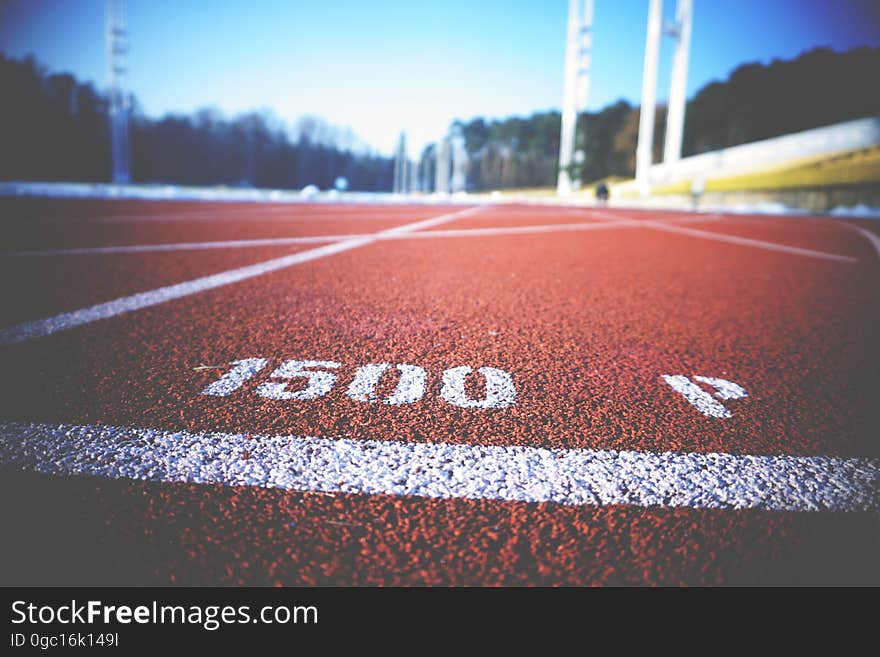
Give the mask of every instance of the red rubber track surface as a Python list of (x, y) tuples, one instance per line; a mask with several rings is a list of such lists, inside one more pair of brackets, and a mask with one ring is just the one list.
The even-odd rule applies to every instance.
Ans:
[(129, 295), (276, 258), (308, 249), (310, 245), (293, 245), (281, 247), (186, 252), (73, 255), (46, 257), (0, 257), (0, 302), (3, 308), (1, 326), (77, 309)]
[(458, 209), (454, 207), (432, 206), (379, 206), (367, 208), (342, 204), (274, 204), (270, 205), (253, 203), (231, 204), (184, 202), (139, 203), (130, 208), (115, 202), (90, 202), (77, 204), (77, 209), (69, 215), (64, 215), (64, 206), (54, 202), (43, 214), (33, 215), (33, 209), (23, 210), (20, 200), (0, 200), (0, 242), (2, 249), (11, 251), (147, 244), (158, 244), (372, 233)]
[[(686, 227), (851, 256), (858, 262), (839, 262), (764, 250), (639, 227), (598, 231), (388, 240), (3, 349), (5, 372), (0, 418), (13, 420), (255, 433), (278, 433), (395, 441), (775, 455), (877, 456), (880, 310), (879, 255), (855, 232), (821, 219), (710, 218)], [(8, 521), (25, 527), (9, 549), (48, 555), (16, 570), (15, 580), (86, 578), (90, 581), (287, 584), (558, 584), (877, 583), (876, 549), (880, 538), (876, 515), (608, 507), (299, 493), (273, 490), (18, 474), (5, 479), (9, 488), (34, 500), (34, 513), (8, 511)], [(118, 255), (125, 278), (94, 275), (85, 291), (61, 269), (36, 292), (45, 315), (116, 296), (294, 252), (289, 248)], [(420, 402), (400, 407), (357, 403), (344, 392), (358, 366), (377, 362), (417, 364), (429, 371), (428, 392)], [(451, 406), (438, 397), (442, 370), (459, 365), (498, 367), (512, 373), (518, 391), (515, 407), (475, 411)], [(439, 230), (605, 221), (608, 216), (663, 221), (694, 217), (664, 213), (497, 207), (435, 227)], [(268, 400), (253, 392), (286, 359), (339, 360), (338, 383), (327, 396), (306, 402)], [(742, 384), (749, 398), (725, 402), (733, 418), (706, 418), (661, 380), (662, 374), (718, 376)], [(267, 357), (272, 364), (228, 398), (200, 395), (236, 358)], [(428, 207), (321, 206), (328, 222), (386, 211), (393, 226), (451, 211)], [(65, 526), (76, 517), (84, 529), (62, 564), (79, 554), (88, 567), (81, 571), (38, 568), (54, 554), (52, 522)], [(327, 234), (323, 219), (304, 229), (305, 206), (275, 209), (295, 233)], [(107, 224), (88, 221), (90, 211), (70, 201), (71, 215), (81, 215), (81, 238), (92, 243)], [(182, 221), (122, 224), (136, 232), (187, 227)], [(389, 395), (397, 381), (389, 372), (376, 393)], [(137, 211), (157, 215), (166, 204), (142, 204)], [(226, 239), (209, 233), (215, 223), (201, 222), (207, 239)], [(34, 314), (14, 306), (12, 320)]]
[(494, 212), (460, 219), (427, 229), (427, 231), (439, 231), (472, 228), (484, 229), (489, 228), (509, 228), (542, 225), (550, 225), (586, 223), (601, 223), (601, 220), (580, 208), (554, 208), (543, 206), (514, 206), (502, 213)]
[(11, 474), (0, 480), (0, 492), (29, 502), (8, 507), (2, 519), (17, 532), (8, 538), (2, 576), (6, 584), (128, 584), (338, 586), (493, 585), (877, 585), (878, 520), (865, 514), (793, 513), (619, 507), (574, 507), (546, 504), (299, 493), (267, 489), (133, 482), (75, 477), (61, 479), (29, 474)]

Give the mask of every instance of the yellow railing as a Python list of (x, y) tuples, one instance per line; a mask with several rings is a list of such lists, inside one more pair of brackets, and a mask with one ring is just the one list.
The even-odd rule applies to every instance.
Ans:
[[(880, 183), (880, 145), (869, 148), (789, 162), (782, 166), (758, 172), (706, 179), (705, 188), (706, 192), (749, 191), (764, 191), (801, 188), (815, 188), (873, 183)], [(686, 180), (677, 183), (652, 187), (652, 194), (690, 194), (692, 181)], [(620, 191), (624, 196), (635, 187), (627, 184)]]

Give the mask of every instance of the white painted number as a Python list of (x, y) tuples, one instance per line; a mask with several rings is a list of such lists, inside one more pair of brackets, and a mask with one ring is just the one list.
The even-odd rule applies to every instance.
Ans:
[[(419, 366), (399, 363), (396, 367), (400, 374), (400, 378), (394, 393), (383, 401), (387, 404), (396, 405), (415, 402), (422, 398), (426, 390), (427, 372)], [(384, 372), (391, 366), (387, 363), (379, 363), (365, 365), (358, 369), (347, 391), (348, 396), (356, 401), (365, 402), (373, 402), (377, 401), (375, 390)]]
[(245, 381), (251, 378), (266, 366), (268, 360), (260, 358), (250, 358), (233, 361), (235, 367), (226, 373), (219, 379), (205, 388), (201, 393), (205, 395), (220, 396), (227, 396), (241, 387)]
[[(457, 366), (443, 371), (440, 397), (449, 404), (467, 409), (489, 409), (510, 407), (516, 404), (516, 391), (512, 376), (506, 371), (491, 367), (481, 367), (476, 370), (469, 366)], [(308, 381), (301, 389), (288, 390), (289, 381), (266, 381), (257, 386), (256, 393), (262, 397), (275, 400), (311, 400), (325, 395), (332, 390), (338, 376), (329, 370), (340, 368), (340, 363), (333, 361), (303, 360), (288, 360), (272, 372), (271, 377), (285, 379), (302, 378)], [(662, 375), (663, 380), (706, 417), (729, 418), (733, 415), (719, 400), (733, 400), (747, 398), (747, 392), (742, 386), (729, 380), (698, 375), (691, 378), (681, 375)], [(386, 405), (400, 405), (413, 403), (423, 399), (427, 388), (428, 374), (421, 366), (407, 364), (395, 364), (399, 379), (393, 393), (381, 400)], [(268, 359), (248, 358), (234, 361), (234, 367), (202, 391), (204, 395), (225, 397), (240, 389), (244, 383), (266, 367)], [(348, 398), (361, 403), (379, 403), (377, 390), (382, 379), (393, 365), (389, 363), (370, 363), (358, 368), (347, 389)], [(467, 378), (480, 375), (483, 379), (484, 389), (482, 396), (472, 397), (467, 393)], [(715, 389), (713, 394), (702, 388), (698, 383)]]
[[(662, 375), (665, 382), (684, 397), (689, 403), (695, 407), (704, 415), (709, 417), (726, 418), (732, 417), (732, 413), (711, 395), (685, 376), (679, 375)], [(745, 389), (733, 382), (727, 380), (697, 375), (693, 378), (716, 389), (715, 397), (724, 400), (742, 399), (748, 396)]]
[[(477, 371), (485, 380), (485, 393), (482, 398), (474, 399), (468, 396), (465, 385), (467, 377), (475, 371), (470, 366), (459, 366), (443, 371), (440, 397), (452, 405), (467, 408), (505, 408), (515, 404), (516, 392), (511, 375), (506, 371), (490, 367), (480, 367)], [(340, 368), (340, 363), (334, 361), (288, 360), (272, 372), (271, 378), (304, 378), (308, 381), (304, 388), (297, 390), (288, 390), (290, 382), (269, 381), (261, 383), (255, 391), (260, 397), (276, 400), (310, 400), (326, 395), (336, 383), (336, 374), (326, 370)], [(399, 379), (393, 393), (382, 400), (386, 405), (401, 405), (417, 402), (424, 397), (427, 388), (428, 374), (424, 368), (410, 364), (395, 364)], [(203, 395), (227, 396), (240, 389), (244, 382), (252, 378), (267, 365), (269, 359), (249, 358), (232, 362), (234, 367), (202, 391)], [(393, 365), (388, 363), (371, 363), (358, 368), (347, 390), (348, 397), (360, 403), (375, 403), (379, 401), (376, 391), (382, 378)]]
[(305, 368), (338, 368), (340, 363), (332, 361), (307, 361), (289, 360), (274, 371), (271, 377), (286, 378), (308, 378), (308, 384), (304, 389), (295, 391), (287, 391), (287, 382), (264, 382), (257, 389), (257, 394), (270, 399), (279, 400), (310, 400), (327, 394), (331, 389), (336, 379), (336, 375), (331, 372), (309, 370)]
[(451, 404), (465, 408), (501, 408), (515, 405), (516, 393), (512, 378), (509, 373), (499, 369), (488, 367), (482, 367), (478, 370), (485, 379), (485, 397), (481, 399), (473, 399), (468, 396), (465, 390), (465, 382), (468, 375), (473, 371), (471, 367), (461, 366), (446, 370), (443, 374), (442, 381), (441, 397)]

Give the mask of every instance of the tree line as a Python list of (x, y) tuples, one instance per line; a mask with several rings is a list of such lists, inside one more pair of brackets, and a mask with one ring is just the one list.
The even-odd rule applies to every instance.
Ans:
[[(131, 171), (134, 182), (298, 188), (311, 184), (327, 190), (338, 176), (346, 177), (352, 190), (391, 191), (394, 161), (371, 151), (352, 136), (314, 117), (304, 117), (291, 132), (270, 111), (252, 112), (228, 119), (213, 109), (153, 119), (146, 117), (131, 97)], [(687, 104), (682, 151), (685, 156), (880, 113), (880, 48), (861, 48), (842, 53), (820, 47), (789, 61), (775, 60), (768, 65), (750, 62), (735, 69), (726, 80), (707, 83)], [(0, 179), (87, 181), (107, 181), (110, 175), (107, 97), (68, 74), (48, 74), (34, 59), (13, 60), (0, 53), (0, 86), (4, 98), (0, 108)], [(467, 188), (473, 191), (555, 185), (558, 169), (560, 113), (553, 111), (503, 119), (476, 118), (456, 122), (464, 136), (468, 157)], [(586, 183), (613, 176), (633, 177), (640, 110), (623, 99), (596, 112), (584, 112), (578, 118), (578, 149), (584, 153), (583, 161), (574, 168), (574, 177)], [(666, 107), (657, 107), (653, 149), (655, 162), (661, 160)], [(433, 181), (432, 145), (421, 154), (424, 180)]]
[[(331, 188), (338, 176), (346, 177), (349, 190), (391, 191), (394, 162), (370, 151), (348, 131), (339, 130), (315, 117), (304, 117), (288, 132), (279, 119), (267, 111), (247, 113), (230, 119), (209, 108), (189, 115), (168, 115), (156, 120), (146, 117), (131, 96), (130, 128), (131, 140), (131, 173), (133, 182), (196, 185), (219, 185), (298, 189), (311, 184), (323, 189)], [(4, 99), (0, 106), (0, 180), (108, 181), (111, 171), (108, 120), (109, 101), (90, 84), (79, 82), (72, 74), (50, 74), (32, 58), (17, 61), (0, 53), (0, 86)]]
[[(736, 68), (725, 81), (709, 82), (687, 103), (683, 142), (683, 157), (866, 116), (880, 115), (880, 49), (861, 48), (839, 53), (824, 47), (804, 53), (790, 61), (774, 60), (768, 65), (749, 63)], [(469, 156), (468, 189), (475, 190), (551, 186), (555, 185), (558, 169), (560, 114), (552, 110), (522, 117), (492, 120), (480, 117), (460, 122)], [(577, 148), (584, 153), (583, 162), (574, 168), (573, 175), (586, 183), (613, 176), (634, 177), (640, 108), (620, 100), (598, 111), (579, 114)], [(660, 162), (665, 132), (666, 107), (661, 104), (656, 110), (653, 151), (654, 162)]]

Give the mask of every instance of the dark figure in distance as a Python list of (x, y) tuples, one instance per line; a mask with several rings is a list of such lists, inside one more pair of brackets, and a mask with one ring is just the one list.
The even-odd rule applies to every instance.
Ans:
[(596, 199), (601, 203), (604, 204), (607, 202), (609, 195), (609, 191), (607, 186), (604, 182), (600, 182), (597, 186), (595, 192)]

